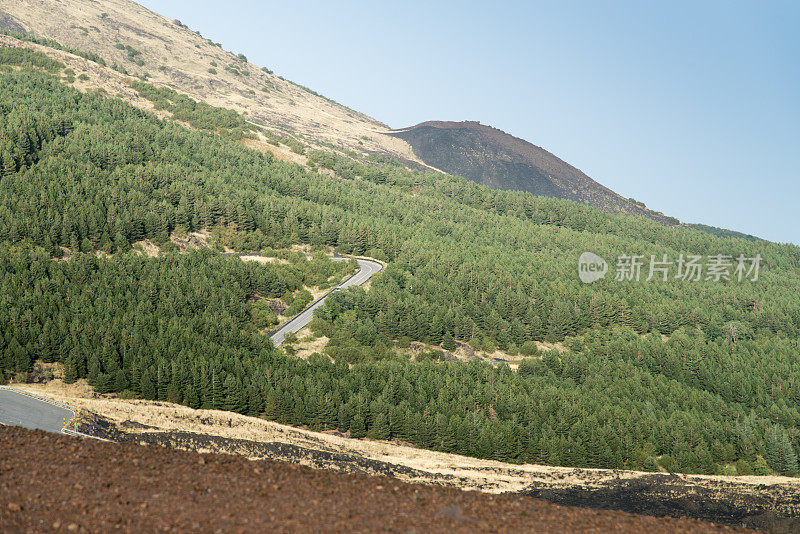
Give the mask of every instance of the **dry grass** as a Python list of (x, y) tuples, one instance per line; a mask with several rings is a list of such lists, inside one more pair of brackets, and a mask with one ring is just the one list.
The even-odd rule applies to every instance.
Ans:
[(272, 263), (287, 264), (290, 262), (285, 259), (273, 257), (268, 257), (257, 255), (248, 255), (246, 256), (240, 256), (240, 260), (248, 262), (254, 262), (263, 264)]
[(297, 332), (298, 342), (294, 344), (296, 351), (295, 356), (301, 358), (305, 359), (315, 352), (322, 353), (328, 342), (329, 338), (325, 336), (316, 337), (311, 331), (310, 327), (306, 327)]
[[(441, 482), (443, 477), (459, 487), (499, 493), (521, 491), (535, 483), (545, 483), (552, 487), (594, 487), (610, 481), (636, 478), (648, 474), (634, 471), (566, 468), (526, 464), (517, 465), (419, 449), (396, 443), (352, 439), (328, 433), (314, 432), (228, 412), (212, 410), (197, 410), (169, 403), (138, 400), (126, 400), (95, 394), (83, 380), (69, 386), (56, 379), (45, 384), (31, 384), (17, 387), (95, 413), (117, 423), (128, 421), (165, 431), (182, 431), (265, 443), (279, 442), (323, 451), (353, 453), (371, 459), (407, 467), (422, 472), (414, 481), (419, 482)], [(730, 477), (695, 475), (678, 475), (682, 480), (700, 485), (707, 481), (722, 481), (751, 487), (755, 490), (757, 486), (784, 485), (800, 489), (800, 479), (773, 476), (763, 477)], [(127, 425), (128, 430), (136, 425)]]
[(283, 145), (276, 146), (265, 141), (262, 134), (259, 133), (259, 139), (244, 139), (243, 143), (250, 148), (264, 153), (269, 152), (278, 160), (298, 164), (307, 167), (308, 157), (293, 152), (287, 147)]
[[(523, 359), (527, 357), (520, 354), (513, 355), (499, 349), (489, 352), (476, 349), (464, 342), (457, 341), (457, 348), (453, 351), (444, 351), (441, 346), (414, 341), (408, 348), (403, 348), (399, 347), (395, 344), (394, 349), (397, 353), (406, 355), (413, 358), (423, 351), (439, 350), (444, 352), (446, 356), (449, 355), (456, 360), (465, 362), (475, 360), (480, 360), (492, 363), (507, 363), (512, 370), (516, 371)], [(561, 343), (535, 342), (540, 351), (558, 350), (560, 353), (569, 350)]]
[[(194, 32), (129, 0), (0, 0), (0, 10), (6, 12), (19, 24), (36, 35), (52, 38), (65, 45), (99, 54), (110, 65), (117, 64), (136, 77), (148, 73), (150, 83), (167, 86), (209, 104), (236, 110), (254, 122), (288, 134), (302, 134), (305, 144), (315, 148), (323, 148), (322, 143), (361, 153), (380, 153), (421, 164), (405, 141), (384, 134), (389, 128), (380, 122), (315, 95), (252, 64), (240, 61), (234, 54), (225, 51)], [(100, 87), (145, 109), (152, 107), (124, 84), (126, 76), (84, 60), (65, 59), (66, 54), (48, 49), (48, 54), (63, 61), (79, 75), (85, 73), (91, 80), (74, 84), (82, 91)], [(135, 57), (145, 62), (142, 67), (129, 60), (126, 51), (118, 49), (117, 45), (131, 47), (141, 53)], [(278, 150), (275, 156), (296, 159), (289, 151)], [(237, 75), (225, 69), (228, 65), (248, 75)], [(208, 73), (211, 68), (216, 69), (216, 74)]]
[(137, 241), (138, 242), (133, 243), (133, 250), (148, 257), (157, 257), (160, 253), (160, 248), (148, 239)]

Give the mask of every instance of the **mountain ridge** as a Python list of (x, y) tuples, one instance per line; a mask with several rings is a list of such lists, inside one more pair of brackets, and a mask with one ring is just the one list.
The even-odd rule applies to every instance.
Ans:
[[(477, 122), (428, 121), (408, 128), (392, 129), (380, 121), (349, 108), (273, 73), (270, 69), (251, 64), (244, 55), (232, 53), (176, 20), (171, 20), (130, 0), (105, 0), (90, 2), (79, 0), (0, 0), (0, 29), (53, 39), (69, 50), (84, 50), (106, 59), (101, 69), (61, 54), (56, 58), (65, 62), (79, 80), (70, 83), (81, 91), (102, 90), (152, 112), (154, 106), (130, 87), (137, 78), (159, 87), (167, 87), (207, 105), (234, 110), (259, 127), (257, 149), (270, 151), (280, 159), (306, 165), (305, 149), (322, 150), (355, 159), (395, 160), (409, 169), (457, 174), (494, 189), (511, 189), (579, 202), (610, 212), (645, 217), (671, 227), (681, 222), (618, 193), (592, 179), (587, 174), (538, 145)], [(430, 150), (420, 145), (418, 135), (424, 127), (441, 135), (444, 131), (451, 137), (450, 154), (442, 154), (442, 145), (429, 141)], [(53, 57), (53, 50), (39, 48)], [(704, 225), (695, 228), (708, 233)], [(459, 139), (452, 138), (460, 130)]]
[(597, 182), (580, 170), (541, 147), (491, 126), (475, 121), (435, 121), (424, 122), (408, 128), (394, 130), (389, 134), (406, 141), (411, 145), (416, 156), (428, 164), (445, 172), (462, 176), (477, 183), (501, 190), (520, 190), (539, 195), (566, 199), (587, 204), (608, 212), (630, 213), (646, 217), (668, 225), (678, 224), (677, 220), (646, 208), (642, 203), (626, 198)]

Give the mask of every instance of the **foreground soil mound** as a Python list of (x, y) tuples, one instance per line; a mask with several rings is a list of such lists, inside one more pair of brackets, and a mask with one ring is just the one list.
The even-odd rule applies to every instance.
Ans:
[(692, 520), (661, 519), (624, 513), (564, 507), (523, 496), (486, 494), (446, 488), (406, 484), (392, 479), (318, 471), (303, 466), (267, 461), (250, 461), (240, 457), (221, 455), (205, 455), (156, 447), (98, 442), (10, 427), (0, 427), (0, 529), (4, 532), (107, 532), (117, 530), (135, 532), (169, 531), (228, 532), (301, 531), (502, 532), (746, 532)]

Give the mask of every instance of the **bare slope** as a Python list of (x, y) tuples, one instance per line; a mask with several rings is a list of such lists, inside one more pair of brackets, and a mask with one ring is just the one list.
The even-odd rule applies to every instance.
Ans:
[(198, 100), (244, 113), (251, 120), (282, 132), (299, 134), (307, 145), (324, 144), (343, 149), (384, 154), (407, 160), (416, 160), (406, 142), (381, 133), (388, 128), (378, 121), (328, 100), (245, 61), (184, 26), (128, 0), (0, 0), (0, 28), (26, 31), (40, 37), (53, 39), (66, 46), (99, 54), (111, 68), (116, 65), (118, 71), (138, 77), (148, 74), (150, 83), (168, 86)]
[(460, 175), (473, 181), (496, 189), (525, 191), (538, 195), (567, 199), (588, 204), (605, 211), (631, 213), (648, 217), (663, 223), (675, 222), (632, 201), (624, 198), (593, 180), (583, 172), (538, 146), (486, 125), (471, 121), (459, 122), (430, 121), (405, 129), (393, 131), (393, 135), (408, 142), (413, 148), (415, 155), (428, 164), (451, 174)]

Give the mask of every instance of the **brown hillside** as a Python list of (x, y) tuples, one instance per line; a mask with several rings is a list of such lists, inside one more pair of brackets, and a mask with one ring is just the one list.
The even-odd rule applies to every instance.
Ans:
[[(147, 75), (150, 83), (167, 86), (211, 105), (232, 109), (244, 114), (253, 121), (284, 133), (300, 135), (303, 143), (312, 146), (329, 146), (361, 152), (385, 154), (418, 164), (408, 145), (403, 141), (381, 133), (388, 129), (384, 124), (315, 94), (239, 58), (188, 28), (128, 0), (0, 0), (0, 28), (17, 31), (23, 30), (36, 36), (55, 40), (65, 46), (98, 54), (111, 66), (133, 77)], [(107, 77), (116, 78), (112, 72)]]
[(0, 529), (4, 532), (153, 532), (157, 531), (196, 532), (522, 532), (745, 532), (692, 520), (659, 519), (616, 512), (588, 510), (555, 505), (527, 497), (511, 495), (490, 495), (447, 488), (407, 484), (383, 477), (340, 474), (272, 461), (253, 462), (239, 457), (190, 453), (162, 448), (98, 442), (11, 427), (0, 427)]

